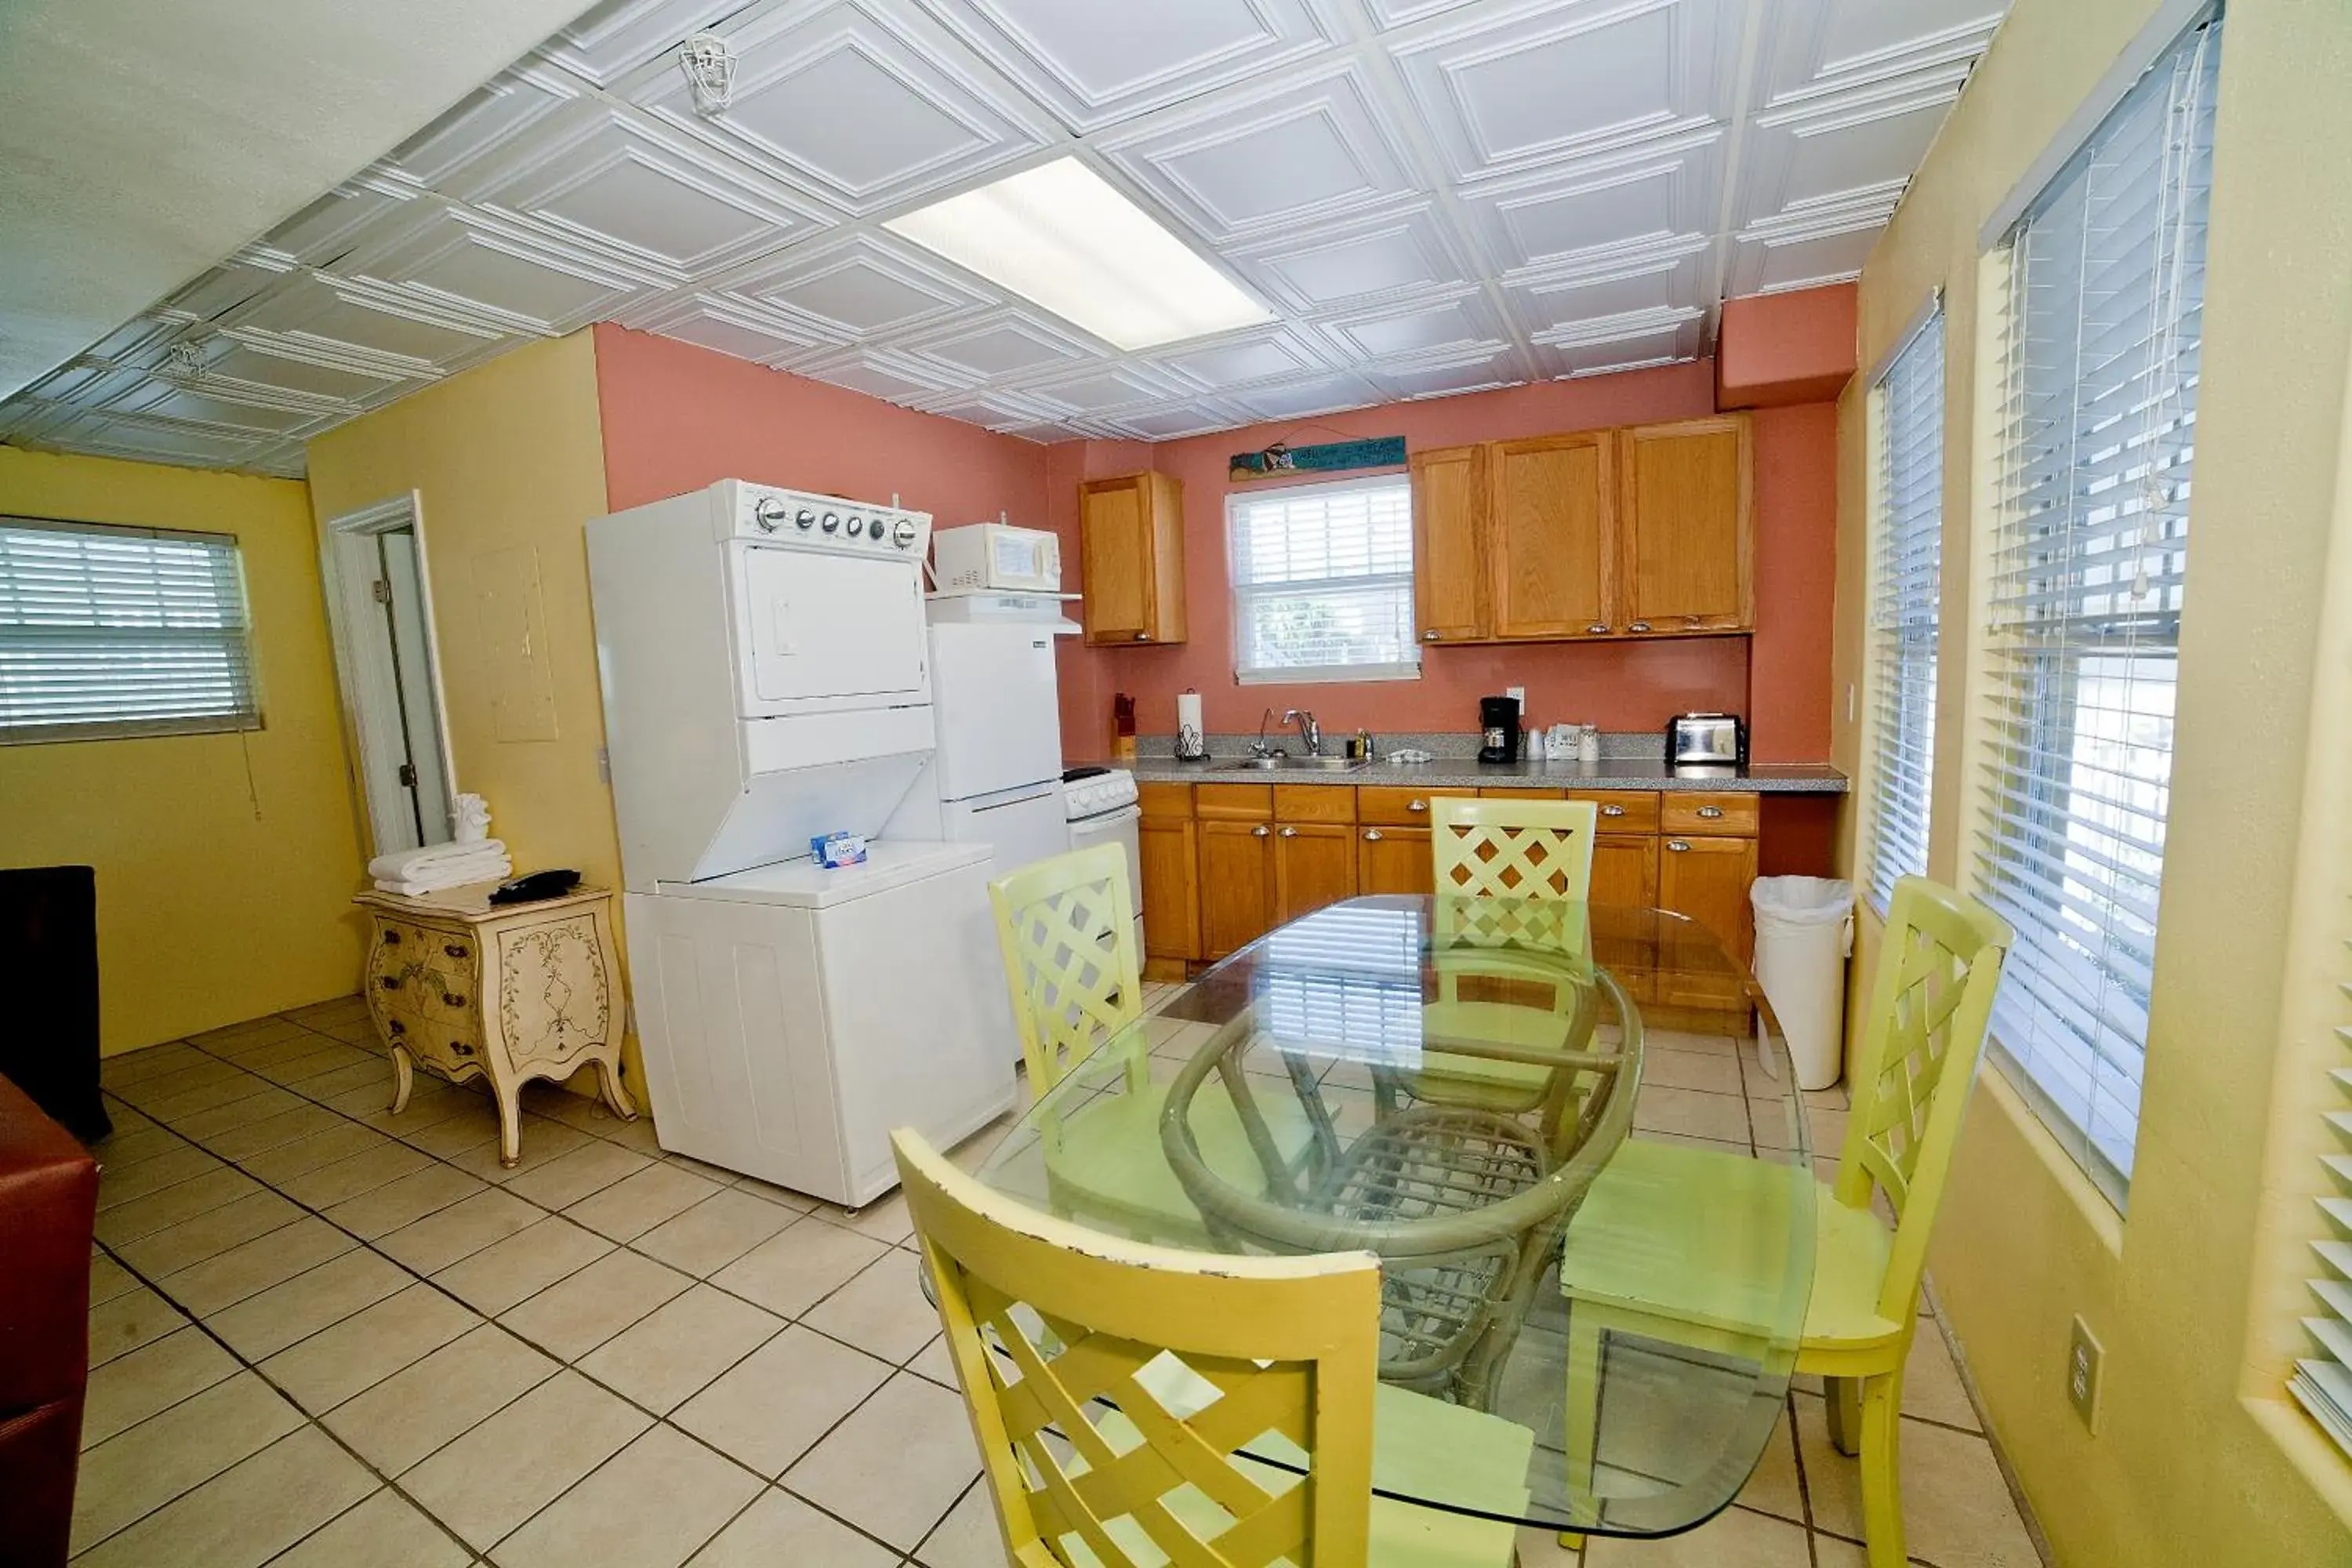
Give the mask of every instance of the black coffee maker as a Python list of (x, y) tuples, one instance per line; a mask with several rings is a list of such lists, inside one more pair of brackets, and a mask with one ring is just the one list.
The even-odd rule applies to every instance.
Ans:
[(1480, 699), (1480, 726), (1482, 732), (1482, 743), (1476, 758), (1481, 763), (1512, 763), (1519, 761), (1521, 752), (1521, 705), (1518, 699), (1507, 696), (1490, 696)]

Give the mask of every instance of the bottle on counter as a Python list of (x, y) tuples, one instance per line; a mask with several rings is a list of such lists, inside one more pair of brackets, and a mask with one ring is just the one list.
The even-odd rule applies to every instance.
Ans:
[(1597, 724), (1587, 723), (1580, 726), (1578, 741), (1578, 759), (1580, 763), (1592, 763), (1601, 761), (1600, 734)]
[(1114, 709), (1112, 747), (1112, 761), (1132, 763), (1137, 756), (1135, 699), (1124, 692), (1114, 695)]

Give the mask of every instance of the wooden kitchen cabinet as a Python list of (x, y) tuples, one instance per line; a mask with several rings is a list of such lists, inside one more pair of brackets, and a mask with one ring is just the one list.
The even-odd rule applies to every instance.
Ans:
[(1080, 547), (1085, 639), (1088, 645), (1181, 643), (1186, 637), (1181, 487), (1171, 476), (1148, 472), (1085, 482), (1080, 490)]
[(1493, 443), (1488, 453), (1486, 543), (1491, 634), (1496, 638), (1559, 638), (1606, 635), (1612, 631), (1614, 443), (1608, 430)]
[(1653, 909), (1659, 903), (1659, 845), (1655, 836), (1638, 833), (1621, 834), (1606, 833), (1596, 835), (1589, 899), (1595, 903)]
[(1147, 783), (1139, 784), (1139, 860), (1145, 942), (1144, 966), (1149, 979), (1182, 979), (1189, 963), (1201, 956), (1197, 834), (1192, 814), (1192, 790), (1189, 784)]
[(1273, 787), (1264, 784), (1212, 784), (1194, 786), (1202, 960), (1220, 960), (1278, 924)]
[(1434, 891), (1432, 837), (1430, 828), (1390, 826), (1365, 826), (1357, 829), (1357, 886), (1360, 895), (1426, 895)]
[(1616, 583), (1622, 629), (1634, 634), (1664, 635), (1752, 629), (1754, 623), (1752, 568), (1751, 426), (1745, 413), (1617, 431)]
[(1411, 455), (1415, 575), (1415, 618), (1423, 642), (1481, 640), (1488, 634), (1487, 573), (1484, 545), (1487, 458), (1486, 447), (1474, 446), (1417, 452)]
[(1276, 923), (1288, 921), (1321, 907), (1357, 896), (1359, 884), (1356, 831), (1353, 826), (1324, 823), (1278, 823), (1276, 829)]
[(1685, 915), (1712, 931), (1732, 954), (1745, 963), (1752, 954), (1753, 938), (1749, 889), (1758, 872), (1758, 843), (1753, 837), (1690, 835), (1665, 837), (1658, 841), (1658, 906)]

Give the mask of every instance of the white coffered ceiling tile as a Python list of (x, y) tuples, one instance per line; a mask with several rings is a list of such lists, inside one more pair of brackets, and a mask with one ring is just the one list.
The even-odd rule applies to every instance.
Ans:
[(288, 400), (275, 400), (278, 405), (240, 399), (231, 388), (215, 388), (201, 383), (186, 384), (148, 378), (127, 395), (107, 404), (109, 411), (147, 415), (177, 422), (226, 429), (255, 437), (283, 435), (319, 424), (322, 418), (347, 411), (340, 406), (301, 408), (285, 405)]
[(1528, 379), (1515, 349), (1497, 345), (1465, 355), (1451, 355), (1372, 367), (1368, 374), (1385, 396), (1406, 401), (1494, 389), (1523, 383)]
[(630, 264), (557, 236), (454, 203), (421, 203), (416, 220), (381, 244), (348, 257), (343, 269), (358, 278), (383, 282), (442, 309), (473, 315), (487, 325), (529, 335), (553, 336), (614, 315), (632, 300), (659, 289), (667, 280), (640, 264)]
[(1679, 241), (1651, 257), (1623, 259), (1610, 267), (1559, 268), (1517, 275), (1506, 280), (1506, 297), (1518, 322), (1533, 336), (1572, 323), (1642, 311), (1706, 305), (1707, 273), (1719, 247), (1712, 238)]
[(1022, 386), (1019, 390), (1024, 399), (1054, 413), (1078, 416), (1101, 415), (1161, 404), (1187, 390), (1171, 378), (1139, 363), (1107, 364), (1079, 375)]
[(1352, 363), (1504, 346), (1507, 334), (1480, 289), (1467, 288), (1443, 295), (1395, 300), (1370, 310), (1323, 319), (1318, 325), (1341, 348), (1340, 363)]
[(667, 298), (625, 318), (625, 325), (703, 346), (731, 356), (779, 368), (791, 369), (836, 355), (840, 345), (834, 337), (815, 331), (805, 323), (751, 300), (697, 292)]
[(541, 144), (529, 161), (478, 191), (480, 204), (523, 216), (559, 234), (667, 271), (680, 280), (775, 249), (830, 225), (815, 205), (796, 200), (776, 181), (755, 181), (735, 162), (618, 107), (593, 101), (549, 124), (532, 139)]
[(845, 343), (921, 327), (963, 312), (974, 312), (992, 301), (892, 242), (874, 235), (858, 235), (816, 248), (800, 247), (710, 279), (711, 284), (730, 293), (769, 302)]
[(1249, 329), (1160, 354), (1152, 363), (1180, 378), (1184, 384), (1209, 392), (1278, 379), (1296, 380), (1302, 375), (1329, 372), (1328, 350), (1318, 346), (1305, 331), (1291, 325)]
[(924, 0), (929, 9), (1006, 75), (1044, 103), (1073, 132), (1088, 132), (1255, 75), (1262, 76), (1311, 58), (1331, 47), (1332, 31), (1307, 0), (1182, 0), (1179, 3), (1103, 4), (1101, 0)]
[(1294, 418), (1369, 405), (1382, 401), (1379, 389), (1362, 374), (1342, 374), (1299, 380), (1296, 382), (1244, 390), (1234, 394), (1231, 400), (1258, 422)]
[(1755, 294), (1784, 291), (1849, 279), (1858, 275), (1884, 226), (1884, 220), (1863, 219), (1841, 227), (1815, 229), (1759, 227), (1742, 234), (1735, 245), (1728, 272), (1728, 290), (1734, 294)]
[(1411, 196), (1417, 187), (1358, 61), (1293, 72), (1273, 87), (1214, 95), (1091, 142), (1166, 206), (1215, 244), (1343, 216)]
[(464, 188), (476, 165), (575, 97), (578, 90), (555, 73), (527, 66), (505, 72), (460, 102), (376, 165), (378, 171), (430, 189), (456, 194)]
[(207, 374), (236, 384), (273, 388), (351, 407), (373, 403), (435, 374), (430, 366), (412, 365), (407, 374), (394, 374), (385, 364), (362, 367), (347, 349), (322, 353), (320, 345), (247, 329), (214, 335), (201, 344)]
[(619, 78), (657, 58), (673, 58), (681, 40), (745, 8), (746, 0), (609, 0), (590, 9), (540, 47), (538, 57), (597, 87), (609, 87)]
[(798, 0), (772, 0), (729, 19), (721, 31), (740, 55), (730, 107), (706, 117), (694, 111), (690, 87), (667, 57), (631, 75), (622, 89), (630, 100), (698, 138), (706, 139), (861, 216), (971, 176), (1034, 151), (1044, 142), (1043, 128), (1014, 89), (991, 79), (943, 29), (900, 3), (887, 8), (878, 0), (845, 0), (814, 8)]
[(1938, 130), (1966, 76), (1966, 67), (1954, 66), (1756, 116), (1748, 132), (1735, 220), (1744, 225), (1800, 209), (1819, 210), (1832, 205), (1875, 207), (1883, 222)]
[(1131, 411), (1087, 422), (1115, 437), (1152, 441), (1178, 439), (1234, 427), (1248, 421), (1240, 411), (1213, 400), (1196, 399), (1165, 408)]
[(960, 321), (944, 330), (905, 340), (896, 346), (908, 357), (944, 366), (961, 382), (1024, 376), (1052, 371), (1104, 356), (1106, 350), (1038, 314), (1015, 306), (975, 320)]
[(37, 444), (98, 455), (218, 468), (244, 467), (260, 444), (250, 435), (141, 416), (78, 409), (45, 426), (35, 439)]
[(894, 403), (908, 403), (946, 391), (954, 384), (930, 367), (919, 365), (901, 356), (883, 351), (856, 351), (846, 356), (814, 362), (796, 373)]
[(1446, 225), (1426, 203), (1361, 221), (1229, 251), (1226, 260), (1276, 300), (1299, 314), (1351, 307), (1384, 299), (1419, 294), (1459, 285), (1473, 276)]
[(432, 374), (452, 363), (469, 361), (507, 342), (508, 333), (380, 283), (315, 271), (299, 274), (224, 319), (221, 326), (234, 337), (257, 342), (279, 340), (274, 346), (291, 355), (396, 375)]
[(353, 248), (368, 243), (370, 237), (404, 221), (409, 205), (422, 192), (413, 182), (378, 167), (337, 188), (278, 226), (249, 250), (279, 260), (282, 266), (332, 268)]
[(1457, 179), (1467, 180), (1717, 125), (1731, 114), (1741, 5), (1730, 0), (1567, 0), (1533, 10), (1476, 6), (1387, 38), (1405, 81)]
[(1536, 363), (1547, 376), (1564, 378), (1639, 368), (1697, 358), (1707, 312), (1695, 306), (1682, 306), (1568, 323), (1538, 336), (1534, 351)]
[(908, 407), (1004, 432), (1031, 428), (1054, 417), (1050, 412), (1015, 393), (995, 392), (978, 394), (961, 388), (908, 400)]
[(1678, 241), (1703, 242), (1715, 229), (1720, 208), (1725, 146), (1721, 130), (1712, 127), (1613, 157), (1588, 160), (1467, 186), (1462, 193), (1464, 209), (1490, 254), (1506, 271), (1593, 263), (1624, 254), (1652, 252)]
[(1875, 79), (1934, 67), (1972, 62), (1986, 48), (2005, 8), (1995, 0), (1777, 0), (1772, 15), (1766, 92), (1758, 101), (1772, 108), (1810, 91), (1835, 90)]

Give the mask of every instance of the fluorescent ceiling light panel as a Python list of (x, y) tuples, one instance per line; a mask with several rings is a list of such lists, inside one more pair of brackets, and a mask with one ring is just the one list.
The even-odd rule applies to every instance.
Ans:
[(1265, 322), (1272, 313), (1082, 162), (1067, 156), (888, 221), (885, 226), (1075, 323), (1124, 351), (1138, 350)]

